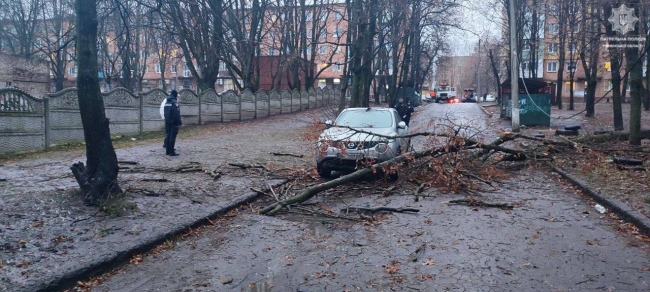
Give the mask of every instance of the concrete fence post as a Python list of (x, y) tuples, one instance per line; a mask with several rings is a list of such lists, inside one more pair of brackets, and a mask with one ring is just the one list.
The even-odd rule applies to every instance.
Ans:
[(258, 103), (258, 95), (257, 93), (253, 93), (254, 99), (254, 119), (257, 119), (258, 118), (257, 114), (258, 106), (257, 101)]
[(198, 123), (199, 125), (203, 124), (202, 121), (202, 104), (203, 96), (206, 91), (202, 91), (202, 92), (198, 94)]
[(144, 97), (141, 91), (139, 94), (138, 92), (139, 106), (139, 135), (142, 135), (144, 132)]
[(43, 105), (44, 105), (43, 109), (44, 117), (44, 137), (45, 149), (49, 149), (51, 144), (50, 131), (51, 133), (50, 126), (50, 106), (49, 101), (50, 101), (48, 97), (43, 98)]
[(219, 98), (220, 106), (220, 122), (224, 122), (224, 117), (223, 100), (223, 95), (222, 95), (218, 93), (217, 94)]
[(242, 97), (240, 93), (237, 93), (238, 101), (238, 107), (239, 121), (242, 121)]

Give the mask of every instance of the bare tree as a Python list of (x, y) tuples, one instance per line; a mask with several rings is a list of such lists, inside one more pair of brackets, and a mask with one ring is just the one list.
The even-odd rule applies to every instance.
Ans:
[(580, 13), (583, 17), (581, 22), (582, 30), (580, 34), (580, 44), (579, 52), (587, 81), (587, 88), (584, 96), (586, 107), (586, 117), (595, 117), (595, 94), (598, 81), (598, 68), (601, 48), (599, 44), (602, 33), (602, 27), (601, 23), (602, 17), (602, 9), (596, 1), (581, 0), (581, 8)]
[(185, 65), (197, 82), (200, 90), (213, 89), (219, 73), (220, 55), (226, 42), (234, 41), (225, 39), (224, 22), (224, 4), (222, 0), (199, 0), (190, 2), (174, 1), (164, 2), (161, 7), (160, 12), (168, 31), (173, 32), (177, 41), (176, 45), (181, 49)]
[[(641, 115), (643, 84), (642, 83), (642, 62), (641, 55), (638, 47), (632, 47), (625, 50), (626, 58), (626, 66), (629, 70), (630, 94), (630, 129), (629, 143), (633, 145), (641, 145)], [(635, 9), (636, 15), (640, 15), (638, 5), (640, 1), (638, 0), (630, 0), (629, 4)], [(640, 30), (639, 26), (635, 25), (632, 35), (639, 35)], [(644, 24), (647, 20), (643, 20)], [(648, 51), (645, 48), (644, 52)]]
[[(610, 47), (608, 51), (610, 60), (611, 72), (612, 94), (613, 111), (614, 121), (614, 130), (619, 131), (624, 130), (622, 111), (622, 106), (621, 89), (625, 91), (625, 86), (621, 87), (621, 82), (622, 80), (620, 72), (622, 65), (623, 54), (618, 48)], [(615, 33), (612, 29), (612, 25), (606, 25), (605, 27), (607, 36), (611, 37), (615, 36)], [(604, 15), (612, 15), (612, 5), (604, 5)]]
[(12, 54), (17, 54), (31, 59), (33, 52), (37, 34), (40, 10), (42, 4), (41, 0), (26, 0), (22, 1), (10, 0), (0, 0), (0, 10), (7, 21), (0, 30), (1, 49)]
[(49, 62), (50, 70), (53, 76), (55, 91), (63, 90), (65, 85), (66, 70), (70, 61), (74, 61), (72, 57), (74, 50), (75, 31), (74, 20), (74, 3), (70, 0), (53, 0), (44, 2), (39, 15), (40, 19), (38, 29), (35, 49), (39, 52), (39, 57)]
[(76, 48), (79, 71), (77, 76), (78, 98), (86, 145), (86, 165), (80, 162), (74, 164), (71, 169), (81, 189), (86, 195), (86, 202), (97, 205), (109, 195), (121, 192), (117, 179), (119, 169), (117, 159), (110, 136), (109, 121), (105, 115), (104, 106), (99, 84), (97, 56), (97, 2), (93, 0), (77, 0), (75, 4), (77, 37)]

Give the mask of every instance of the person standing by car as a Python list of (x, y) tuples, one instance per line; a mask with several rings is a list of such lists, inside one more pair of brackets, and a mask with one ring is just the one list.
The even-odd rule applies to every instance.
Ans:
[(397, 111), (401, 119), (404, 120), (404, 119), (406, 115), (406, 108), (407, 108), (403, 101), (403, 98), (399, 97), (401, 98), (398, 98), (398, 102), (394, 105), (395, 110)]
[(180, 110), (177, 102), (177, 98), (178, 94), (176, 90), (172, 90), (170, 95), (167, 97), (167, 101), (165, 105), (164, 112), (165, 119), (166, 139), (165, 137), (166, 145), (166, 155), (173, 156), (178, 156), (174, 149), (175, 145), (176, 137), (178, 133), (179, 126), (183, 125), (182, 124)]
[(407, 127), (409, 124), (411, 115), (414, 110), (412, 106), (411, 107), (410, 102), (407, 104), (405, 104), (403, 98), (399, 98), (398, 101), (394, 107), (397, 111), (402, 120), (407, 124)]
[(410, 101), (408, 101), (406, 107), (406, 112), (404, 120), (407, 126), (411, 123), (410, 122), (411, 116), (414, 111), (414, 107), (411, 105)]

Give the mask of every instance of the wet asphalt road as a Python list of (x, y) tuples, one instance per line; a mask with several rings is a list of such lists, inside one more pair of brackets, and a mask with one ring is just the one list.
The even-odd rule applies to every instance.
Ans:
[[(135, 265), (129, 265), (92, 291), (650, 291), (650, 260), (647, 247), (633, 237), (617, 231), (617, 222), (595, 211), (585, 198), (553, 175), (532, 169), (523, 169), (493, 192), (479, 194), (482, 200), (493, 202), (507, 202), (515, 205), (514, 210), (447, 205), (446, 201), (464, 197), (456, 194), (441, 194), (429, 189), (426, 197), (415, 203), (412, 196), (396, 194), (386, 197), (372, 192), (360, 193), (349, 192), (336, 197), (318, 197), (313, 200), (335, 210), (350, 206), (375, 206), (412, 207), (422, 210), (417, 214), (380, 214), (374, 221), (365, 223), (335, 220), (323, 217), (309, 218), (287, 215), (275, 217), (262, 216), (243, 209), (237, 217), (218, 222), (211, 228)], [(420, 108), (411, 125), (411, 131), (429, 131), (445, 123), (466, 124), (487, 128), (491, 121), (485, 117), (476, 104), (439, 105), (431, 104)], [(495, 137), (492, 124), (489, 131), (468, 131), (468, 135)], [(418, 249), (422, 251), (417, 261), (411, 261), (408, 256)], [(423, 147), (432, 141), (414, 141), (414, 147)], [(253, 207), (263, 206), (269, 202), (256, 202)]]

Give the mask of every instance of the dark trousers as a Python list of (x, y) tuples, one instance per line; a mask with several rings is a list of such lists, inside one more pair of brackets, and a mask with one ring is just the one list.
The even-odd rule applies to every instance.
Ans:
[(178, 126), (172, 125), (166, 125), (166, 136), (165, 140), (166, 150), (166, 154), (170, 154), (175, 153), (175, 149), (174, 151), (176, 137), (178, 133)]

